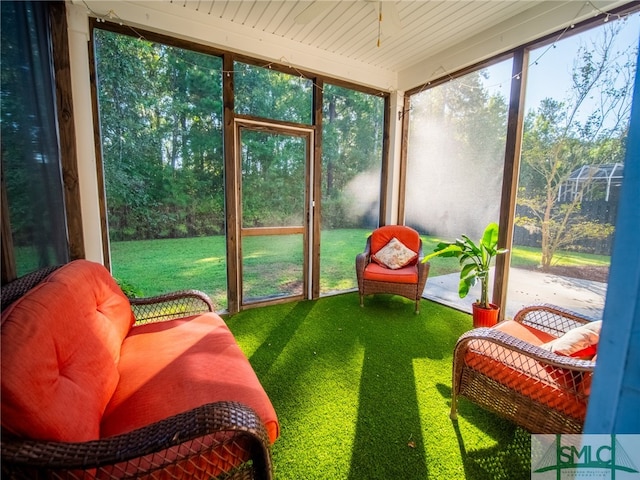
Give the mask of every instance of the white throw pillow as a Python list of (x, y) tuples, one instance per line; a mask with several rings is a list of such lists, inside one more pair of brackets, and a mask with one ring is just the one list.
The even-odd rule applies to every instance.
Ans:
[[(598, 344), (602, 321), (591, 322), (570, 330), (560, 337), (544, 344), (541, 347), (558, 354), (567, 356), (588, 357), (592, 357)], [(589, 354), (592, 348), (594, 352)]]
[(391, 269), (398, 269), (408, 265), (418, 257), (418, 253), (410, 249), (397, 239), (394, 236), (386, 245), (373, 255), (373, 260), (377, 263)]

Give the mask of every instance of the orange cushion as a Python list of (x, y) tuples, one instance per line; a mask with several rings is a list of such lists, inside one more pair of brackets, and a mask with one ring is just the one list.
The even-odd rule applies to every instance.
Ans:
[(2, 337), (2, 405), (1, 415), (3, 428), (16, 435), (32, 439), (77, 442), (99, 438), (100, 418), (119, 380), (117, 368), (122, 341), (132, 324), (133, 318), (129, 302), (106, 269), (100, 264), (79, 260), (63, 266), (2, 313), (1, 333)]
[(103, 437), (124, 433), (205, 404), (220, 401), (235, 401), (245, 404), (254, 409), (265, 425), (272, 443), (279, 435), (278, 421), (272, 405), (250, 364), (238, 346), (232, 334), (222, 319), (213, 312), (178, 320), (135, 326), (123, 343), (119, 368), (121, 380), (104, 414), (101, 431)]
[(392, 270), (380, 265), (376, 263), (370, 263), (365, 267), (364, 274), (364, 279), (369, 280), (388, 282), (414, 284), (418, 283), (418, 276), (417, 267), (414, 265)]
[(536, 329), (530, 326), (511, 320), (498, 323), (494, 328), (533, 345), (539, 346), (556, 338), (550, 334)]
[(387, 225), (379, 228), (373, 231), (371, 237), (371, 254), (375, 254), (389, 243), (394, 237), (407, 247), (415, 252), (418, 252), (420, 247), (420, 238), (417, 231), (409, 227), (398, 225)]

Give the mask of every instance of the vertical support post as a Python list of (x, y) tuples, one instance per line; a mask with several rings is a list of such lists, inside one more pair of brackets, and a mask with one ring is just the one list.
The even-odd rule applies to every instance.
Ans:
[[(503, 179), (500, 210), (498, 247), (512, 249), (515, 210), (516, 204), (524, 112), (524, 102), (528, 65), (528, 52), (523, 48), (515, 52), (513, 60), (511, 89), (508, 116)], [(499, 321), (504, 319), (507, 292), (509, 269), (511, 255), (510, 250), (507, 254), (497, 256), (496, 260), (493, 295), (492, 302), (501, 306)]]
[(407, 152), (409, 129), (409, 123), (410, 97), (405, 94), (403, 98), (402, 107), (402, 112), (400, 117), (401, 123), (401, 148), (399, 161), (400, 163), (398, 171), (399, 172), (398, 185), (399, 183), (398, 191), (399, 203), (398, 201), (397, 223), (405, 225), (406, 176), (408, 157), (408, 150)]
[(384, 111), (382, 157), (381, 177), (380, 192), (379, 196), (380, 200), (379, 209), (379, 226), (385, 225), (387, 220), (387, 212), (388, 198), (387, 196), (390, 167), (390, 121), (391, 115), (390, 111), (391, 105), (389, 93), (384, 98)]
[(313, 198), (313, 210), (312, 214), (313, 224), (313, 239), (311, 263), (311, 267), (312, 299), (320, 298), (320, 265), (321, 227), (322, 172), (322, 145), (324, 86), (323, 80), (319, 78), (314, 78), (313, 103), (313, 124), (315, 129), (314, 136), (314, 143), (313, 147), (314, 151), (312, 168), (313, 170), (313, 185), (311, 185)]
[(58, 122), (65, 205), (69, 254), (71, 260), (85, 258), (84, 236), (83, 231), (77, 156), (76, 137), (71, 79), (68, 30), (66, 7), (64, 2), (51, 2), (50, 8), (53, 54), (55, 77)]
[(235, 161), (236, 148), (235, 139), (234, 112), (234, 59), (232, 55), (226, 53), (223, 57), (223, 120), (224, 128), (223, 132), (225, 183), (226, 238), (227, 254), (228, 311), (232, 314), (239, 312), (239, 278), (238, 274), (239, 244), (238, 214), (237, 210), (238, 202), (238, 182)]

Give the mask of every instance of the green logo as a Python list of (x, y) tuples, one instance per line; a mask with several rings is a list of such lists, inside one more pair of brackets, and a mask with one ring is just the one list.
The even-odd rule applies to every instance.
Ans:
[[(638, 469), (628, 452), (624, 449), (616, 435), (557, 435), (553, 436), (545, 435), (536, 435), (541, 445), (549, 445), (546, 449), (542, 449), (542, 454), (534, 464), (534, 446), (532, 442), (532, 479), (536, 478), (535, 474), (541, 474), (556, 471), (555, 479), (560, 480), (567, 478), (574, 478), (576, 473), (580, 472), (581, 477), (589, 471), (591, 477), (609, 478), (615, 480), (617, 472), (625, 472), (631, 474), (638, 474)], [(639, 476), (632, 475), (632, 478), (640, 478)], [(639, 455), (634, 451), (635, 457)], [(551, 436), (552, 441), (548, 442)]]

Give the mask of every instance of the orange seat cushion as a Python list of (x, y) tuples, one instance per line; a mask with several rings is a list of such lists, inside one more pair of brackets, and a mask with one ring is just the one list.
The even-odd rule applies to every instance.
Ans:
[(556, 338), (550, 334), (536, 329), (530, 326), (511, 320), (498, 323), (494, 328), (533, 345), (539, 346)]
[[(385, 246), (394, 238), (400, 241), (405, 246), (415, 252), (418, 252), (420, 247), (420, 238), (418, 232), (410, 227), (398, 225), (389, 225), (378, 228), (371, 233), (371, 241), (370, 246), (372, 255), (374, 255)], [(412, 263), (413, 264), (417, 263), (417, 259), (415, 259)]]
[(414, 265), (396, 269), (390, 269), (372, 262), (365, 267), (363, 279), (368, 280), (387, 282), (413, 284), (417, 284), (418, 280), (418, 274), (417, 267)]
[(134, 321), (129, 302), (109, 273), (102, 265), (79, 259), (62, 267), (3, 312), (1, 326), (2, 428), (20, 437), (42, 440), (77, 442), (99, 439), (101, 415), (114, 392), (119, 379), (118, 365), (121, 344)]
[(236, 401), (249, 406), (257, 413), (266, 427), (271, 443), (279, 436), (279, 426), (275, 411), (250, 364), (238, 346), (232, 334), (222, 319), (213, 312), (177, 320), (135, 326), (123, 343), (119, 367), (120, 381), (104, 413), (101, 429), (102, 437), (124, 433), (205, 404), (220, 401)]

